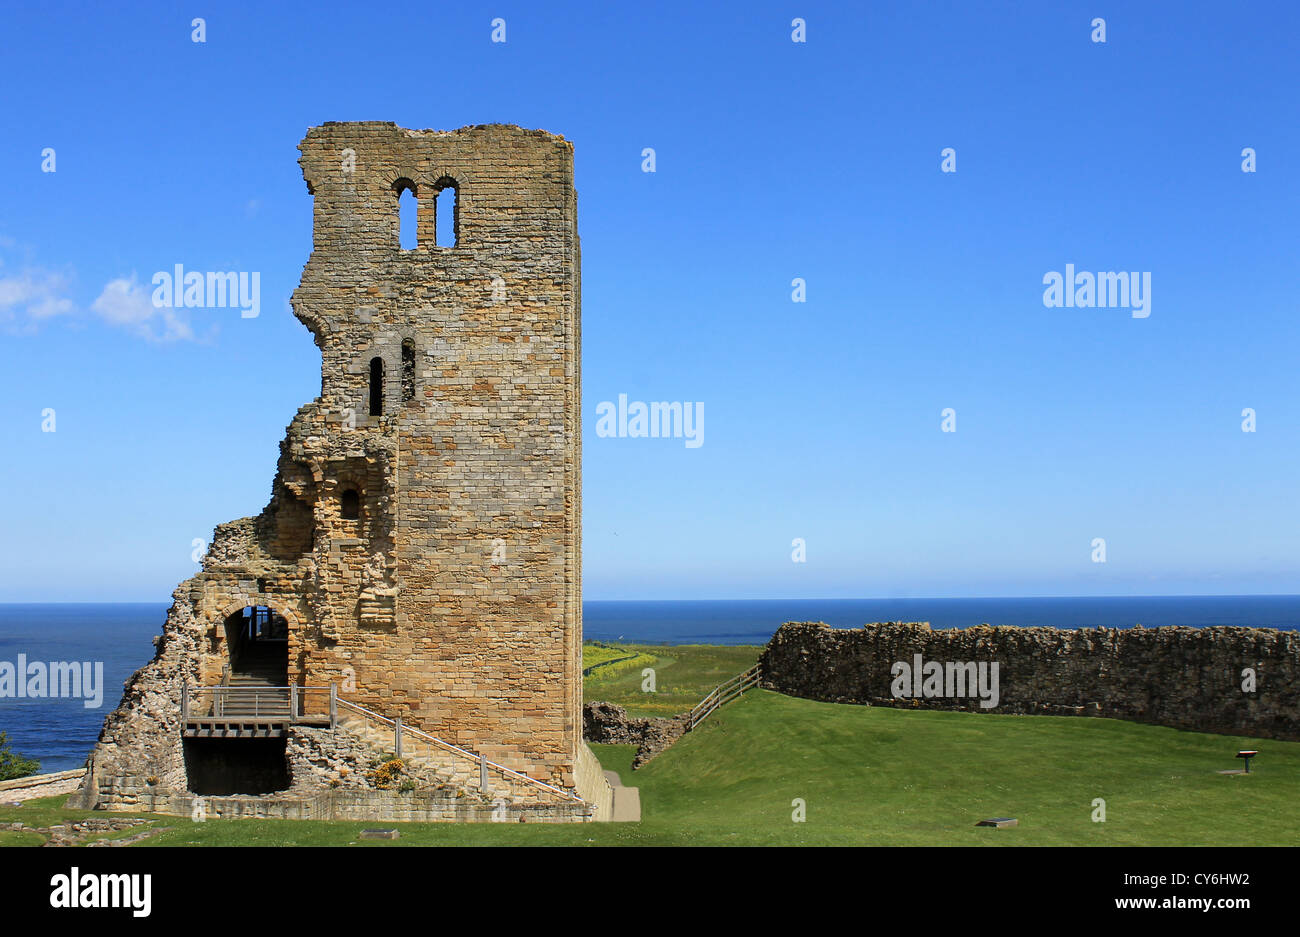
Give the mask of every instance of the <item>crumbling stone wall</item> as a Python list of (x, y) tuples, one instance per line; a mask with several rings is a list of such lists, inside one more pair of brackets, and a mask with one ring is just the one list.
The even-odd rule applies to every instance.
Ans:
[[(119, 709), (109, 716), (92, 759), (82, 799), (87, 805), (119, 805), (142, 792), (142, 778), (154, 778), (148, 793), (186, 790), (178, 719), (182, 684), (214, 687), (231, 661), (226, 621), (247, 606), (266, 605), (288, 622), (288, 678), (300, 687), (339, 685), (344, 696), (542, 781), (572, 789), (581, 737), (580, 280), (572, 145), (556, 135), (504, 125), (474, 126), (451, 132), (405, 130), (387, 122), (327, 123), (306, 133), (299, 162), (314, 202), (314, 247), (291, 305), (322, 351), (322, 394), (297, 412), (282, 443), (270, 501), (261, 515), (218, 526), (199, 573), (176, 589), (155, 660), (134, 675)], [(419, 245), (411, 251), (400, 247), (398, 199), (402, 189), (417, 195)], [(454, 187), (456, 245), (435, 245), (435, 210), (445, 210)], [(348, 516), (348, 492), (356, 492), (357, 517)]]
[(589, 741), (606, 744), (637, 745), (637, 751), (632, 765), (635, 770), (669, 747), (687, 731), (688, 717), (684, 714), (667, 717), (630, 717), (623, 706), (603, 701), (593, 701), (584, 705), (584, 736)]
[[(1209, 732), (1300, 741), (1300, 632), (1245, 627), (1096, 629), (1068, 629), (977, 626), (963, 629), (931, 630), (929, 623), (874, 623), (859, 629), (835, 629), (823, 623), (786, 623), (775, 633), (760, 658), (764, 688), (823, 701), (989, 712), (1103, 716)], [(982, 709), (978, 698), (892, 698), (895, 662), (913, 663), (917, 653), (926, 661), (999, 663), (999, 696), (997, 708)], [(1247, 668), (1255, 673), (1255, 692), (1243, 691)]]

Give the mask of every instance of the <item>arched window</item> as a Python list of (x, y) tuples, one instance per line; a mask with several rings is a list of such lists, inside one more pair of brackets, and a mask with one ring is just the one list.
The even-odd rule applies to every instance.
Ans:
[(377, 356), (371, 359), (369, 369), (369, 416), (381, 416), (383, 412), (383, 393), (384, 371), (383, 359)]
[(405, 251), (413, 250), (418, 247), (418, 196), (416, 186), (409, 179), (398, 179), (393, 186), (398, 198), (399, 244), (400, 248)]
[(358, 491), (353, 488), (349, 488), (342, 491), (341, 502), (341, 515), (344, 520), (357, 520), (360, 516), (360, 500)]
[(456, 181), (448, 177), (443, 177), (437, 181), (437, 189), (434, 200), (435, 224), (435, 245), (441, 247), (455, 247), (458, 241), (459, 223), (458, 188)]
[(401, 392), (403, 402), (412, 402), (415, 397), (415, 377), (416, 357), (414, 341), (408, 338), (402, 342), (401, 351), (401, 361), (402, 371)]

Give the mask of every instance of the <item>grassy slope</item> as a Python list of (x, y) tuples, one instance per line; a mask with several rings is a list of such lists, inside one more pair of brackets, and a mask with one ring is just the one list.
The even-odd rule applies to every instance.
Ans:
[[(773, 843), (1127, 845), (1294, 844), (1300, 841), (1300, 811), (1293, 805), (1300, 790), (1300, 744), (1217, 736), (1104, 719), (925, 712), (816, 703), (759, 691), (745, 697), (637, 773), (636, 781), (653, 810), (645, 826), (659, 826), (656, 816), (691, 817), (691, 824), (704, 841)], [(1243, 747), (1264, 751), (1251, 777), (1222, 776), (1215, 771), (1241, 765), (1232, 756)], [(976, 829), (973, 823), (988, 816), (1017, 816), (1022, 826), (1012, 830)], [(807, 823), (792, 823), (790, 801), (797, 796), (807, 801)], [(1107, 822), (1092, 823), (1092, 800), (1105, 798)]]

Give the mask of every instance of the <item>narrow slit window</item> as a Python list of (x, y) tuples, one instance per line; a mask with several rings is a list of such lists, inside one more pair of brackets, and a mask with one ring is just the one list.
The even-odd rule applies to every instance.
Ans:
[(403, 402), (412, 402), (415, 397), (415, 380), (416, 354), (413, 340), (407, 339), (402, 342), (401, 351), (402, 378), (401, 389)]
[(442, 179), (434, 201), (435, 219), (435, 245), (441, 247), (455, 247), (458, 239), (458, 192), (456, 184), (451, 179)]
[(357, 520), (360, 516), (360, 500), (358, 490), (350, 488), (343, 491), (341, 498), (341, 515), (344, 520)]
[(413, 185), (401, 179), (396, 185), (398, 194), (399, 234), (399, 247), (406, 252), (418, 248), (418, 199)]
[(369, 375), (369, 416), (381, 416), (383, 412), (383, 391), (384, 371), (383, 358), (375, 357), (370, 360)]

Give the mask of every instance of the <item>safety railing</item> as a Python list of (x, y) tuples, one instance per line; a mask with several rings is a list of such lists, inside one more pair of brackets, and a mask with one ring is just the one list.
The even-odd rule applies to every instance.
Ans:
[(182, 688), (181, 713), (183, 723), (197, 719), (236, 719), (297, 721), (306, 719), (324, 721), (327, 717), (332, 728), (337, 720), (337, 691), (335, 686), (321, 687), (287, 686), (283, 687), (252, 687), (236, 686), (190, 687), (185, 684)]
[(719, 707), (741, 695), (744, 691), (758, 684), (761, 674), (759, 665), (755, 664), (752, 668), (722, 683), (702, 699), (688, 714), (687, 731), (692, 730)]
[(403, 722), (400, 717), (391, 719), (353, 702), (337, 697), (338, 722), (346, 727), (350, 715), (359, 717), (373, 725), (386, 734), (391, 733), (393, 741), (393, 753), (399, 758), (421, 753), (420, 749), (425, 748), (453, 760), (461, 775), (472, 777), (476, 774), (479, 790), (486, 795), (492, 791), (491, 775), (496, 775), (507, 783), (512, 782), (535, 794), (547, 794), (563, 800), (583, 803), (582, 798), (573, 793), (538, 780), (491, 761), (484, 756), (453, 745)]

